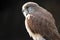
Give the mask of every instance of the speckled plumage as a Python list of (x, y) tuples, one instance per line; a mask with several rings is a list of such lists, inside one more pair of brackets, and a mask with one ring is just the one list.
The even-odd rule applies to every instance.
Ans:
[[(55, 21), (51, 13), (49, 12), (45, 9), (39, 6), (32, 3), (35, 3), (33, 2), (32, 2), (29, 4), (29, 1), (25, 7), (29, 7), (27, 6), (30, 5), (32, 6), (35, 5), (36, 9), (35, 7), (35, 12), (30, 13), (30, 11), (25, 17), (25, 25), (28, 32), (31, 37), (35, 40), (60, 40), (60, 34), (58, 32), (57, 28), (55, 24)], [(48, 38), (46, 39), (42, 37), (44, 37)], [(37, 6), (38, 6), (38, 7), (37, 8)]]

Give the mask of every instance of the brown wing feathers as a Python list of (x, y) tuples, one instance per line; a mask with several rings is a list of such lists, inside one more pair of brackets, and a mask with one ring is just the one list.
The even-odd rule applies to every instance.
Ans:
[[(53, 27), (54, 25), (55, 24), (51, 25), (53, 23), (51, 23), (46, 19), (42, 17), (36, 16), (32, 15), (34, 16), (30, 16), (30, 19), (27, 19), (27, 20), (29, 27), (34, 34), (36, 34), (36, 33), (46, 37), (50, 40), (59, 40), (60, 38), (59, 39), (57, 34), (59, 33), (54, 31), (56, 30), (56, 31), (58, 30)], [(51, 20), (51, 19), (50, 18), (50, 20)]]

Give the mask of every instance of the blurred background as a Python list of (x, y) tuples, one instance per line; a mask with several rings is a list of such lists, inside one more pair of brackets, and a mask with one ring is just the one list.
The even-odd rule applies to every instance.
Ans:
[(51, 12), (55, 19), (57, 28), (58, 28), (59, 33), (60, 31), (60, 0), (1, 0), (0, 3), (0, 40), (32, 40), (32, 38), (30, 38), (25, 28), (24, 21), (25, 17), (24, 19), (24, 14), (23, 16), (21, 9), (22, 11), (22, 5), (27, 2), (32, 1), (38, 3), (38, 4), (46, 9)]

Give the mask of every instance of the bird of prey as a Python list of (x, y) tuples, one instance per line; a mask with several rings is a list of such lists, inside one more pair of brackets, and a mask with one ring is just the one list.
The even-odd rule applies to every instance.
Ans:
[(23, 14), (25, 17), (25, 26), (27, 31), (31, 38), (32, 36), (33, 40), (60, 40), (60, 35), (58, 31), (55, 23), (55, 19), (54, 19), (52, 14), (44, 8), (38, 5), (37, 3), (33, 2), (29, 2), (25, 3), (22, 7), (22, 10)]

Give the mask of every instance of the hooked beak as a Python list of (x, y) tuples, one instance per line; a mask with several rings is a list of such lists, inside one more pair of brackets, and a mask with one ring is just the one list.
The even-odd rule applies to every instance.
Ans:
[(25, 9), (26, 10), (22, 10), (24, 16), (26, 17), (28, 15), (28, 11)]

